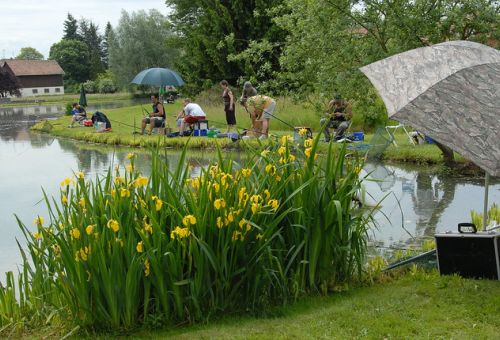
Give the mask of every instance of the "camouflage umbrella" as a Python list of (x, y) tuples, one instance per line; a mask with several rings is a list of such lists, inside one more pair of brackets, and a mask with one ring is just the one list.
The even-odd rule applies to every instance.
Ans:
[(489, 175), (500, 176), (500, 144), (497, 139), (500, 126), (500, 52), (484, 45), (466, 41), (451, 41), (431, 46), (415, 49), (386, 58), (361, 68), (362, 72), (368, 77), (379, 93), (385, 104), (390, 118), (415, 128), (466, 157), (486, 171), (485, 209), (487, 209), (487, 187)]

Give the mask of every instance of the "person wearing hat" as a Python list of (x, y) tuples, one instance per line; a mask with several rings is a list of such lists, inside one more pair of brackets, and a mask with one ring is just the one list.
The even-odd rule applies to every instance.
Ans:
[(329, 142), (331, 138), (331, 128), (335, 129), (334, 140), (337, 141), (344, 138), (345, 133), (349, 126), (352, 115), (352, 109), (349, 103), (348, 103), (339, 96), (337, 95), (334, 99), (329, 102), (328, 107), (326, 114), (326, 117), (322, 118), (320, 121), (321, 126), (327, 125), (324, 130), (325, 141)]
[(248, 98), (245, 104), (245, 108), (249, 111), (252, 121), (252, 126), (255, 126), (255, 121), (262, 121), (262, 131), (259, 139), (264, 139), (268, 138), (269, 126), (269, 122), (273, 114), (276, 107), (276, 102), (273, 98), (263, 95), (256, 95)]

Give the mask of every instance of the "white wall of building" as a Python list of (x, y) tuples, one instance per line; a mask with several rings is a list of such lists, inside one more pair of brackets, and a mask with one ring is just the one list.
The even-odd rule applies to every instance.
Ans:
[(55, 87), (45, 87), (25, 88), (21, 88), (20, 90), (22, 98), (23, 97), (30, 97), (44, 95), (53, 95), (64, 94), (64, 87), (62, 86), (57, 86)]

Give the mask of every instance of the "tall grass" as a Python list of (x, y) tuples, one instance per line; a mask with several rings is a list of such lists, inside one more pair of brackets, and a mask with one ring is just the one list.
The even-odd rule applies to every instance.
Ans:
[(219, 153), (218, 160), (204, 169), (199, 177), (191, 178), (189, 170), (182, 160), (174, 171), (169, 170), (168, 162), (154, 152), (151, 177), (147, 178), (135, 171), (135, 154), (129, 154), (127, 164), (108, 171), (106, 176), (90, 181), (81, 172), (62, 180), (60, 198), (44, 198), (50, 212), (47, 218), (35, 217), (36, 232), (30, 232), (28, 226), (18, 221), (27, 239), (27, 248), (21, 280), (18, 285), (22, 297), (17, 300), (9, 290), (15, 283), (0, 288), (0, 299), (10, 301), (0, 306), (0, 326), (17, 317), (25, 299), (32, 305), (31, 312), (49, 307), (78, 326), (100, 329), (130, 329), (140, 325), (152, 326), (204, 320), (216, 313), (265, 310), (267, 306), (284, 303), (300, 295), (315, 292), (326, 292), (340, 283), (349, 282), (361, 274), (371, 214), (359, 210), (352, 201), (362, 185), (358, 175), (362, 163), (355, 155), (346, 156), (345, 148), (335, 149), (331, 147), (325, 155), (317, 153), (318, 139), (294, 143), (289, 136), (284, 136), (279, 143), (270, 144), (265, 151), (249, 151), (245, 166), (236, 163)]

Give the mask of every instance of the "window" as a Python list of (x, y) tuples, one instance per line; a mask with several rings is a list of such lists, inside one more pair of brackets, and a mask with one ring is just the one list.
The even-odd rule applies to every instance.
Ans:
[(38, 94), (38, 89), (32, 89), (32, 93), (34, 94)]
[(57, 93), (60, 93), (61, 91), (61, 89), (59, 88), (55, 88), (55, 92)]
[(44, 93), (50, 93), (50, 90), (47, 88), (45, 88), (44, 91)]

